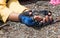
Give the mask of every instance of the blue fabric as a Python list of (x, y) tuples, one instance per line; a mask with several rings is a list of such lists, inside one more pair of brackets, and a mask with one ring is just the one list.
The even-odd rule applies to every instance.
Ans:
[(41, 13), (39, 14), (48, 15), (48, 13), (52, 13), (47, 10), (43, 10), (39, 12)]
[(26, 24), (28, 26), (34, 26), (38, 24), (31, 18), (31, 17), (23, 15), (19, 15), (19, 19), (20, 19), (22, 23)]

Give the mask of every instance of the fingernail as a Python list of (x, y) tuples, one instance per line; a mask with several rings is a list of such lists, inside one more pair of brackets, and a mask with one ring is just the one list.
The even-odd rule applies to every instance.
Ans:
[(51, 14), (52, 13), (48, 13), (49, 17)]

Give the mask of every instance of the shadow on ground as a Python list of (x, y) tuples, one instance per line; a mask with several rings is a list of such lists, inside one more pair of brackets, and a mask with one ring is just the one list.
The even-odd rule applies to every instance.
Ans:
[(31, 4), (32, 3), (36, 3), (38, 1), (51, 1), (49, 0), (19, 0), (20, 3), (24, 5)]

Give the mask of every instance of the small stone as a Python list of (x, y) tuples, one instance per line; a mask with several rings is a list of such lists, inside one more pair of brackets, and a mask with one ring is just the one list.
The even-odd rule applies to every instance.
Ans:
[(4, 34), (2, 30), (0, 30), (0, 34)]

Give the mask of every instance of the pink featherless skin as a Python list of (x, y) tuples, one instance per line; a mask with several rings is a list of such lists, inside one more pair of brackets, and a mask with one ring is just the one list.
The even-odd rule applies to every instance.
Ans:
[(60, 4), (60, 0), (50, 0), (50, 4), (54, 5), (55, 6)]

